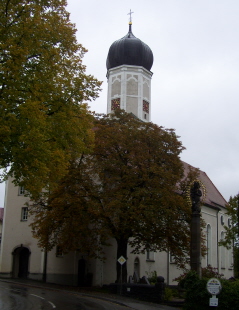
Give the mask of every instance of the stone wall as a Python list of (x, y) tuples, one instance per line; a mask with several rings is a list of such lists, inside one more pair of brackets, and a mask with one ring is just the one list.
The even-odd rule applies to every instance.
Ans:
[(119, 294), (130, 297), (146, 301), (154, 302), (158, 303), (162, 303), (164, 299), (164, 292), (165, 288), (164, 279), (163, 277), (158, 277), (157, 282), (155, 285), (144, 284), (126, 283), (121, 284), (117, 283), (114, 283), (109, 285), (109, 289), (111, 293)]

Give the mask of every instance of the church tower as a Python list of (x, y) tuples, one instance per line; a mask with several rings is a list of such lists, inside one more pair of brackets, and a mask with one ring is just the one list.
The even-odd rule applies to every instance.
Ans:
[(137, 117), (143, 121), (147, 122), (151, 120), (151, 84), (152, 72), (150, 71), (153, 63), (153, 54), (149, 46), (133, 35), (132, 30), (132, 22), (130, 17), (129, 30), (126, 36), (116, 41), (111, 45), (109, 50), (106, 64), (107, 68), (108, 90), (107, 109), (107, 113), (112, 113), (117, 108), (122, 109), (129, 113), (133, 113)]

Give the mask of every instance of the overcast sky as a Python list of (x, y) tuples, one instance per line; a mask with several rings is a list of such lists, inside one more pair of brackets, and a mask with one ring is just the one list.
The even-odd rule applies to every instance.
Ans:
[(106, 113), (107, 96), (106, 59), (110, 45), (116, 40), (127, 34), (130, 8), (133, 12), (132, 17), (134, 35), (150, 46), (154, 55), (154, 63), (151, 70), (153, 72), (151, 94), (152, 110), (151, 121), (167, 128), (174, 128), (186, 148), (180, 158), (186, 162), (205, 171), (227, 201), (231, 195), (236, 195), (239, 191), (239, 165), (238, 161), (239, 149), (239, 14), (239, 0), (123, 0), (119, 1), (105, 0), (68, 0), (68, 10), (71, 14), (71, 21), (76, 24), (78, 42), (88, 49), (88, 53), (84, 57), (83, 62), (87, 67), (87, 73), (91, 74), (103, 82), (102, 91), (99, 98), (90, 104), (91, 110), (102, 113)]

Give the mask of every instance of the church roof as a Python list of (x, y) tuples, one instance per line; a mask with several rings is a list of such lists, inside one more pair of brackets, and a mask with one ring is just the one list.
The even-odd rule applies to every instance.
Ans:
[(108, 70), (122, 65), (126, 65), (141, 66), (150, 71), (153, 64), (153, 54), (149, 46), (140, 40), (141, 39), (136, 38), (132, 32), (132, 25), (130, 22), (129, 27), (129, 32), (122, 38), (114, 42), (110, 47), (106, 63), (107, 69)]
[[(213, 183), (206, 173), (200, 170), (199, 171), (199, 179), (204, 185), (206, 189), (206, 196), (204, 200), (204, 204), (213, 207), (217, 207), (221, 208), (222, 206), (224, 209), (227, 203), (227, 202)], [(183, 162), (185, 173), (186, 175), (189, 171), (190, 167), (193, 169), (197, 169), (196, 168), (184, 162)]]

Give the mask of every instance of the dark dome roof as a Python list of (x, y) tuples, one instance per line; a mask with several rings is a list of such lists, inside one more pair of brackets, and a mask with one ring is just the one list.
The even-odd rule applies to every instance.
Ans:
[(134, 36), (131, 29), (131, 23), (129, 26), (129, 31), (127, 35), (120, 39), (114, 42), (111, 46), (109, 50), (107, 60), (106, 62), (107, 70), (116, 67), (123, 65), (141, 66), (150, 71), (153, 63), (153, 54), (151, 50), (148, 45), (147, 45), (139, 39)]

